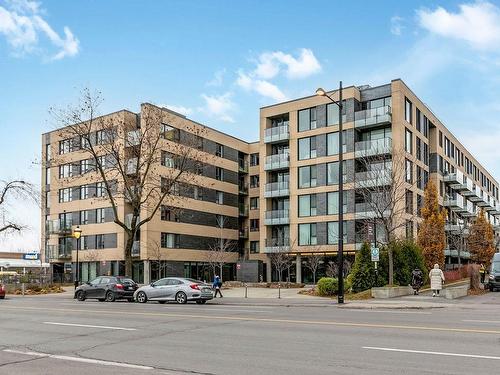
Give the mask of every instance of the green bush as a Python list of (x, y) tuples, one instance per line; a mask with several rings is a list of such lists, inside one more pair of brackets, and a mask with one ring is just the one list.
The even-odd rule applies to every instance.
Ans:
[(319, 295), (322, 296), (332, 296), (337, 294), (338, 285), (338, 281), (336, 278), (324, 277), (318, 281), (317, 286), (317, 290)]
[(358, 293), (371, 288), (376, 285), (376, 274), (374, 266), (374, 262), (371, 261), (371, 248), (369, 244), (365, 242), (362, 246), (360, 250), (356, 254), (355, 261), (348, 279), (354, 293)]

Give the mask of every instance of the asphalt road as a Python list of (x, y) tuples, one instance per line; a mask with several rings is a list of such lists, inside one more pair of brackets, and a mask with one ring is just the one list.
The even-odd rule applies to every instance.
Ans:
[(347, 305), (341, 309), (335, 305), (287, 306), (226, 304), (237, 300), (217, 300), (218, 304), (161, 305), (154, 303), (144, 305), (125, 302), (105, 303), (87, 301), (78, 303), (68, 295), (11, 298), (0, 302), (0, 374), (217, 374), (287, 374), (468, 374), (480, 372), (496, 375), (500, 370), (500, 293), (478, 298), (465, 304), (448, 305), (440, 309), (418, 310), (358, 310)]

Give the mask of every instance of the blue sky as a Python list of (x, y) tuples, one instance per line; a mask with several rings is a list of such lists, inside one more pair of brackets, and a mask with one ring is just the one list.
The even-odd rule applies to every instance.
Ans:
[[(499, 2), (471, 1), (389, 1), (379, 2), (357, 1), (237, 1), (54, 1), (0, 0), (0, 179), (23, 178), (39, 184), (39, 166), (33, 163), (39, 156), (41, 135), (54, 127), (47, 110), (51, 106), (61, 106), (75, 101), (81, 88), (88, 86), (102, 91), (105, 99), (103, 113), (125, 108), (137, 111), (141, 102), (149, 101), (185, 112), (193, 119), (249, 141), (258, 140), (259, 107), (285, 99), (312, 94), (317, 87), (335, 88), (341, 78), (345, 85), (380, 84), (401, 77), (496, 177), (500, 179), (500, 154), (497, 150), (500, 139), (500, 6)], [(33, 206), (23, 204), (10, 207), (13, 214), (32, 227), (28, 233), (0, 242), (0, 250), (38, 247), (39, 212)]]

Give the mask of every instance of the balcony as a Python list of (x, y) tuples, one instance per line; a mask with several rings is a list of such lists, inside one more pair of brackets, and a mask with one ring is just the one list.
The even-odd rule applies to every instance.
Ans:
[(276, 170), (289, 168), (290, 160), (290, 154), (288, 153), (280, 153), (282, 154), (278, 154), (267, 156), (265, 160), (264, 170), (268, 171), (271, 170)]
[[(459, 255), (459, 251), (455, 249), (451, 249), (447, 248), (446, 250), (445, 248), (445, 256), (452, 257), (458, 257)], [(460, 257), (463, 259), (470, 259), (470, 252), (467, 250), (461, 250), (460, 253)]]
[(500, 203), (497, 203), (495, 207), (495, 210), (491, 212), (491, 214), (496, 216), (500, 215)]
[(239, 216), (244, 217), (250, 216), (249, 215), (249, 209), (248, 205), (244, 204), (239, 204)]
[(290, 250), (290, 239), (288, 238), (269, 238), (271, 239), (266, 239), (264, 251), (266, 253), (287, 252), (291, 251)]
[(72, 243), (69, 242), (65, 244), (51, 245), (47, 245), (47, 253), (49, 260), (71, 260), (72, 256), (72, 252), (73, 248)]
[(373, 187), (390, 185), (392, 181), (391, 169), (382, 169), (380, 170), (374, 170), (370, 171), (358, 172), (355, 175), (355, 182), (357, 188), (371, 188)]
[(355, 143), (355, 157), (359, 158), (360, 157), (366, 157), (370, 156), (379, 155), (390, 154), (392, 151), (392, 138), (382, 138), (377, 140), (367, 141), (361, 141)]
[(265, 190), (264, 194), (265, 198), (280, 197), (285, 196), (289, 196), (289, 183), (288, 181), (285, 181), (281, 182), (277, 182), (267, 183), (265, 186)]
[(238, 164), (238, 169), (240, 173), (248, 173), (249, 169), (249, 163), (243, 159), (239, 159)]
[(476, 216), (476, 211), (472, 202), (468, 201), (467, 200), (465, 207), (465, 211), (460, 214), (464, 217), (472, 217)]
[(452, 173), (448, 173), (443, 176), (443, 181), (448, 184), (449, 184), (452, 189), (462, 192), (471, 191), (473, 190), (473, 183), (470, 179), (463, 175), (462, 171), (457, 170), (456, 172)]
[(283, 125), (280, 125), (275, 127), (269, 128), (264, 130), (264, 142), (267, 143), (274, 143), (283, 141), (289, 139), (289, 127), (288, 122), (284, 122)]
[(131, 255), (133, 257), (139, 257), (140, 255), (140, 241), (138, 240), (136, 241), (134, 241), (132, 246)]
[(392, 119), (391, 109), (390, 105), (381, 107), (355, 112), (355, 127), (360, 129), (364, 128), (368, 128), (380, 125), (387, 124), (391, 123)]
[(248, 195), (248, 184), (239, 184), (239, 194), (242, 195)]
[(59, 234), (64, 235), (73, 233), (72, 232), (72, 219), (68, 218), (64, 219), (47, 220), (46, 224), (46, 234), (50, 235), (53, 234)]
[(484, 205), (484, 210), (492, 214), (495, 210), (496, 212), (496, 202), (493, 197), (489, 196), (490, 195), (485, 194), (483, 198), (484, 202), (488, 204), (485, 207)]
[(247, 239), (249, 236), (249, 231), (248, 227), (244, 227), (239, 229), (239, 238), (242, 239)]
[[(366, 202), (362, 202), (360, 203), (356, 203), (355, 206), (355, 218), (358, 219), (363, 219), (380, 218), (380, 214), (377, 210), (378, 206), (382, 207), (382, 205), (372, 204)], [(390, 215), (390, 211), (388, 208), (387, 210), (383, 212), (384, 217), (388, 217)]]
[(464, 198), (462, 196), (458, 195), (454, 197), (447, 197), (444, 199), (443, 206), (448, 208), (452, 211), (459, 212), (465, 212), (467, 211), (466, 206), (464, 202)]
[(289, 224), (289, 210), (269, 210), (271, 211), (266, 211), (265, 224), (266, 225), (285, 225)]
[(482, 201), (483, 193), (481, 189), (476, 185), (474, 185), (472, 191), (472, 193), (467, 192), (463, 195), (467, 196), (469, 200), (475, 203), (478, 203)]

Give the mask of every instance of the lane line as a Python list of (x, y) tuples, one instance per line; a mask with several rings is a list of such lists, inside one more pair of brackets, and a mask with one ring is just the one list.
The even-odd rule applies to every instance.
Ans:
[[(230, 311), (225, 311), (221, 309), (217, 308), (198, 307), (194, 306), (179, 306), (176, 304), (174, 305), (168, 305), (161, 308), (170, 309), (168, 310), (173, 309), (190, 310), (207, 312), (213, 311), (220, 312), (229, 312), (227, 313), (236, 312), (241, 312), (262, 313), (273, 313), (270, 311), (259, 310), (245, 309), (233, 309)], [(73, 306), (74, 308), (75, 304), (73, 303), (61, 303), (60, 305)], [(234, 307), (242, 307), (240, 306), (231, 306)]]
[(500, 321), (481, 320), (461, 320), (464, 322), (468, 322), (483, 323), (500, 324)]
[(39, 357), (55, 359), (68, 361), (85, 363), (92, 364), (107, 366), (113, 366), (118, 367), (135, 369), (142, 370), (152, 370), (155, 368), (148, 366), (138, 365), (126, 363), (116, 362), (101, 360), (69, 356), (49, 354), (45, 353), (35, 352), (27, 352), (15, 350), (5, 349), (2, 351), (10, 353), (31, 356), (35, 356)]
[(43, 324), (51, 325), (66, 326), (82, 327), (87, 328), (96, 328), (114, 330), (134, 331), (138, 330), (134, 328), (129, 328), (110, 326), (89, 325), (83, 324), (70, 323), (50, 322), (43, 322)]
[(389, 310), (369, 309), (342, 308), (342, 310), (358, 312), (369, 313), (381, 313), (402, 314), (415, 314), (428, 315), (432, 315), (432, 313), (430, 312), (414, 311), (405, 311)]
[(438, 355), (442, 356), (461, 357), (472, 358), (485, 359), (500, 360), (500, 357), (492, 356), (465, 354), (458, 353), (442, 352), (424, 351), (416, 350), (398, 349), (394, 348), (374, 347), (362, 347), (363, 349), (372, 350), (384, 351), (397, 352), (410, 353), (419, 354)]
[(150, 316), (161, 317), (201, 319), (208, 320), (223, 320), (249, 322), (282, 323), (286, 324), (309, 325), (339, 326), (348, 327), (372, 328), (387, 329), (400, 329), (422, 331), (459, 332), (461, 333), (500, 334), (500, 330), (491, 330), (477, 329), (422, 326), (396, 325), (392, 325), (369, 323), (339, 322), (335, 321), (324, 321), (302, 320), (286, 319), (266, 318), (227, 316), (215, 316), (188, 314), (166, 313), (153, 313), (125, 311), (92, 310), (76, 309), (62, 309), (38, 307), (26, 307), (2, 306), (2, 309), (44, 311), (50, 311), (62, 313), (68, 313), (105, 314), (133, 316)]

